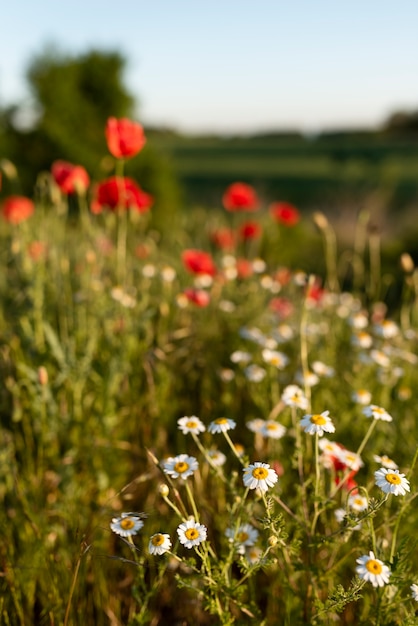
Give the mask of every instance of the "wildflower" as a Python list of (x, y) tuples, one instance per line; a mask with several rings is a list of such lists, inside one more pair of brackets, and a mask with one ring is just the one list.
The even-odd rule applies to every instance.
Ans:
[(410, 586), (412, 599), (418, 602), (418, 584), (413, 584)]
[(250, 465), (243, 469), (244, 474), (243, 481), (246, 488), (253, 489), (257, 489), (263, 493), (267, 491), (269, 487), (273, 487), (278, 479), (277, 473), (268, 464), (257, 462)]
[(399, 329), (397, 325), (394, 321), (390, 320), (383, 320), (379, 323), (375, 324), (374, 329), (375, 333), (381, 337), (387, 339), (395, 337), (399, 333)]
[(241, 327), (239, 331), (239, 335), (243, 338), (254, 342), (259, 344), (263, 343), (265, 338), (264, 335), (260, 329), (256, 327), (246, 328), (248, 327)]
[(248, 548), (247, 548), (245, 552), (245, 556), (248, 562), (252, 565), (256, 564), (260, 561), (262, 554), (262, 549), (256, 546), (252, 546)]
[(107, 121), (105, 132), (106, 140), (109, 151), (115, 158), (129, 158), (134, 156), (144, 147), (146, 140), (144, 134), (143, 128), (140, 124), (126, 118), (118, 119), (111, 117)]
[(280, 319), (285, 319), (291, 315), (294, 310), (294, 306), (292, 302), (286, 298), (282, 297), (275, 297), (270, 300), (269, 305), (269, 310), (276, 314)]
[(391, 459), (386, 455), (378, 456), (380, 455), (374, 455), (374, 461), (378, 463), (383, 467), (385, 468), (395, 470), (393, 469), (398, 469), (398, 465)]
[(354, 328), (358, 330), (361, 330), (367, 327), (368, 323), (368, 318), (366, 313), (362, 311), (360, 311), (351, 316), (349, 320), (350, 325)]
[(219, 372), (220, 379), (224, 382), (231, 382), (235, 377), (235, 373), (232, 369), (228, 368), (222, 368)]
[(247, 366), (244, 371), (246, 378), (252, 382), (260, 382), (265, 378), (266, 374), (266, 370), (255, 364), (250, 364), (252, 365)]
[(348, 506), (352, 509), (357, 512), (360, 512), (368, 509), (368, 501), (366, 497), (359, 494), (353, 494), (349, 496), (348, 501)]
[(296, 385), (288, 385), (284, 390), (281, 397), (285, 405), (305, 409), (308, 407), (308, 401), (303, 392), (301, 388)]
[(363, 408), (363, 414), (367, 417), (372, 417), (376, 420), (380, 420), (384, 421), (391, 422), (393, 418), (390, 414), (388, 414), (386, 410), (381, 407), (372, 404), (367, 407)]
[(325, 411), (320, 414), (306, 415), (302, 418), (300, 424), (304, 429), (305, 432), (312, 435), (318, 433), (319, 436), (323, 436), (324, 432), (335, 432), (335, 428), (329, 416), (329, 411)]
[(84, 167), (79, 165), (74, 165), (66, 161), (58, 160), (53, 163), (51, 167), (51, 173), (56, 183), (64, 194), (85, 193), (90, 183), (90, 179), (88, 174)]
[(289, 362), (289, 358), (285, 354), (281, 352), (276, 350), (272, 350), (265, 348), (262, 352), (262, 357), (265, 362), (279, 369), (284, 369)]
[(364, 389), (361, 389), (354, 391), (351, 396), (353, 401), (363, 405), (369, 405), (372, 397), (372, 395), (368, 390)]
[(257, 432), (261, 432), (265, 424), (265, 420), (264, 420), (260, 418), (256, 418), (246, 423), (247, 428), (251, 431), (255, 433)]
[(166, 266), (161, 269), (161, 277), (164, 282), (169, 283), (173, 282), (176, 277), (176, 271), (173, 267), (169, 266)]
[(364, 555), (355, 561), (359, 564), (355, 572), (364, 580), (372, 583), (373, 587), (382, 587), (389, 582), (389, 578), (391, 573), (389, 567), (384, 564), (381, 560), (375, 558), (374, 552), (370, 551), (368, 555)]
[(203, 525), (195, 522), (194, 518), (190, 518), (190, 519), (183, 523), (178, 526), (177, 531), (180, 543), (190, 550), (193, 547), (198, 546), (202, 541), (206, 540), (207, 534), (207, 528)]
[(203, 308), (209, 305), (210, 301), (210, 295), (205, 290), (201, 289), (188, 288), (183, 291), (183, 294), (179, 294), (185, 298), (186, 305), (189, 302), (194, 304), (199, 307)]
[(224, 206), (227, 211), (254, 211), (259, 209), (259, 202), (254, 188), (247, 184), (241, 182), (237, 182), (232, 184), (228, 187), (223, 195), (222, 200)]
[(182, 454), (175, 457), (170, 457), (164, 461), (162, 465), (164, 472), (170, 476), (175, 479), (179, 477), (185, 479), (192, 475), (198, 468), (198, 462), (195, 457), (189, 456), (185, 454)]
[(384, 368), (388, 368), (389, 367), (391, 363), (389, 357), (383, 351), (374, 349), (376, 350), (371, 350), (370, 355), (371, 359), (376, 363), (382, 367)]
[(370, 334), (364, 331), (358, 331), (352, 335), (351, 342), (355, 347), (366, 348), (370, 348), (372, 345), (373, 340)]
[(285, 435), (286, 431), (285, 427), (279, 423), (273, 420), (266, 420), (263, 424), (259, 432), (265, 437), (276, 439), (280, 439)]
[(195, 416), (188, 417), (186, 416), (181, 418), (177, 421), (179, 428), (184, 435), (190, 433), (198, 435), (200, 433), (205, 431), (205, 427), (201, 420)]
[(251, 354), (245, 351), (239, 350), (235, 350), (230, 356), (230, 360), (234, 363), (247, 363), (252, 359)]
[(341, 467), (336, 467), (336, 469), (344, 469), (348, 468), (355, 472), (357, 472), (364, 464), (360, 456), (355, 452), (353, 452), (339, 445), (339, 450), (336, 455), (338, 461)]
[(410, 492), (410, 486), (409, 481), (405, 478), (405, 474), (401, 474), (397, 469), (392, 470), (384, 468), (375, 471), (375, 484), (385, 493), (392, 494), (396, 496), (401, 495), (406, 495), (406, 492)]
[(113, 518), (110, 527), (113, 532), (123, 537), (129, 537), (137, 534), (144, 524), (141, 518), (143, 514), (138, 515), (137, 513), (122, 513), (120, 517)]
[(99, 183), (96, 188), (95, 197), (91, 205), (91, 210), (94, 214), (98, 214), (102, 212), (105, 207), (115, 212), (122, 209), (136, 209), (140, 214), (145, 212), (152, 206), (153, 198), (142, 190), (131, 178), (113, 176)]
[(255, 258), (252, 263), (253, 264), (253, 268), (255, 273), (260, 274), (266, 270), (267, 265), (265, 261), (263, 259), (259, 258)]
[(216, 273), (216, 267), (210, 254), (200, 250), (194, 249), (188, 249), (183, 251), (182, 256), (182, 260), (183, 264), (188, 271), (195, 274), (205, 274), (213, 277)]
[(217, 467), (220, 467), (224, 465), (226, 461), (226, 457), (225, 454), (218, 450), (214, 449), (211, 449), (206, 452), (207, 456), (211, 459), (212, 464)]
[(298, 382), (303, 385), (308, 387), (312, 387), (319, 383), (319, 378), (314, 372), (308, 371), (305, 372), (298, 372), (296, 376), (297, 382)]
[(33, 214), (35, 209), (34, 204), (30, 199), (22, 196), (9, 196), (4, 202), (2, 208), (2, 214), (5, 220), (11, 224), (18, 224), (28, 219)]
[(208, 428), (208, 432), (212, 433), (212, 434), (224, 432), (224, 433), (236, 427), (236, 423), (234, 420), (222, 417), (211, 422)]
[(240, 226), (238, 230), (238, 234), (241, 239), (245, 241), (259, 238), (262, 233), (262, 228), (257, 222), (251, 221), (247, 221)]
[(257, 529), (250, 524), (242, 524), (238, 529), (232, 528), (228, 528), (225, 533), (231, 543), (234, 543), (239, 554), (245, 554), (246, 548), (253, 546), (256, 542), (259, 534)]
[(298, 210), (292, 204), (285, 202), (275, 202), (269, 207), (270, 214), (275, 221), (280, 223), (288, 227), (292, 227), (298, 223), (300, 219), (300, 215)]
[(163, 484), (160, 484), (158, 489), (159, 493), (162, 497), (167, 497), (169, 493), (169, 488), (165, 483), (161, 483)]
[(157, 533), (152, 535), (149, 541), (148, 548), (149, 553), (153, 555), (161, 555), (170, 550), (172, 545), (169, 534)]
[(212, 232), (210, 237), (215, 246), (221, 249), (228, 250), (234, 249), (235, 243), (235, 233), (231, 229), (225, 228), (220, 228), (213, 232)]
[(330, 378), (334, 376), (335, 372), (335, 371), (331, 366), (327, 366), (327, 365), (320, 361), (316, 361), (312, 363), (312, 368), (313, 372), (319, 376), (322, 376), (326, 378)]

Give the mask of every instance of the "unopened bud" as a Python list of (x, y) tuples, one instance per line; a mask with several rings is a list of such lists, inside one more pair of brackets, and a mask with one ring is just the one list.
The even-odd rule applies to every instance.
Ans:
[(46, 386), (48, 383), (48, 373), (45, 367), (41, 366), (38, 370), (38, 381), (41, 386)]
[(169, 489), (167, 485), (163, 483), (161, 483), (158, 489), (159, 493), (162, 497), (167, 497), (169, 493)]
[(414, 269), (414, 262), (411, 256), (407, 253), (403, 253), (400, 258), (401, 267), (405, 273), (412, 273)]
[(329, 223), (327, 217), (321, 212), (315, 212), (313, 215), (313, 220), (315, 224), (320, 230), (324, 230), (328, 227)]
[(277, 537), (273, 535), (272, 535), (268, 538), (268, 542), (269, 546), (273, 547), (277, 545), (278, 541)]

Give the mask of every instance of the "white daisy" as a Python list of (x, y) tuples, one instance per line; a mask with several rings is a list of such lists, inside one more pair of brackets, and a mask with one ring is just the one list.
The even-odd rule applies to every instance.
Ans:
[(380, 455), (374, 455), (374, 461), (378, 463), (383, 467), (389, 469), (398, 469), (398, 465), (391, 459), (386, 455), (378, 456)]
[(412, 599), (418, 602), (418, 584), (413, 584), (410, 586)]
[(320, 361), (314, 361), (312, 364), (312, 368), (313, 372), (319, 376), (321, 376), (327, 378), (333, 377), (335, 373), (335, 371), (333, 367), (327, 365)]
[(355, 452), (346, 449), (341, 447), (340, 447), (336, 454), (337, 461), (338, 460), (348, 468), (354, 471), (358, 471), (362, 466), (363, 468), (364, 463), (359, 455)]
[(375, 349), (376, 350), (371, 350), (370, 355), (373, 361), (379, 365), (384, 368), (388, 368), (389, 367), (391, 363), (389, 358), (383, 351)]
[(353, 494), (349, 496), (348, 501), (348, 506), (353, 510), (357, 512), (359, 512), (367, 510), (368, 506), (368, 501), (366, 497), (359, 494)]
[(237, 552), (240, 554), (245, 554), (246, 548), (253, 546), (256, 542), (258, 538), (259, 534), (257, 529), (250, 524), (242, 524), (238, 529), (234, 528), (228, 528), (225, 532), (226, 537), (228, 537), (229, 541), (235, 544)]
[(145, 516), (144, 514), (132, 513), (126, 512), (128, 513), (122, 513), (120, 517), (113, 518), (111, 524), (110, 522), (110, 527), (112, 531), (120, 536), (125, 537), (129, 537), (137, 534), (140, 529), (145, 525), (141, 518)]
[(230, 356), (230, 360), (234, 363), (248, 363), (251, 359), (252, 358), (251, 354), (245, 351), (239, 350), (233, 352)]
[(353, 401), (363, 405), (369, 405), (371, 401), (372, 395), (368, 390), (364, 389), (359, 389), (355, 391), (354, 391), (351, 396)]
[(388, 414), (386, 410), (376, 405), (372, 404), (364, 408), (362, 412), (367, 417), (372, 417), (376, 420), (380, 420), (384, 421), (391, 422), (393, 418), (390, 414)]
[(284, 369), (289, 362), (289, 359), (286, 354), (276, 350), (273, 350), (266, 348), (262, 350), (262, 357), (265, 362), (279, 369)]
[(261, 432), (264, 426), (265, 422), (266, 421), (260, 418), (256, 418), (246, 423), (247, 428), (252, 432), (257, 433), (257, 432)]
[(226, 455), (220, 451), (215, 449), (211, 449), (206, 452), (207, 456), (211, 459), (212, 464), (217, 467), (220, 467), (224, 465), (226, 461)]
[(260, 432), (264, 437), (275, 439), (279, 439), (283, 437), (286, 432), (286, 428), (282, 425), (274, 420), (266, 420), (261, 427)]
[(245, 557), (250, 564), (253, 565), (259, 562), (261, 558), (262, 554), (262, 549), (256, 546), (251, 546), (246, 549), (245, 553)]
[(179, 477), (185, 479), (192, 475), (198, 468), (198, 462), (195, 457), (189, 456), (186, 454), (182, 454), (175, 457), (170, 457), (163, 462), (162, 464), (164, 472), (170, 476), (175, 479)]
[(184, 434), (192, 433), (197, 435), (200, 433), (205, 431), (205, 427), (201, 420), (195, 416), (188, 417), (186, 416), (181, 418), (177, 421), (179, 428)]
[(234, 420), (222, 417), (213, 421), (209, 424), (208, 431), (213, 434), (217, 433), (226, 432), (236, 427), (236, 423)]
[(405, 474), (400, 474), (398, 469), (393, 469), (381, 468), (375, 472), (375, 484), (385, 493), (392, 494), (396, 496), (401, 495), (406, 495), (406, 492), (410, 492), (410, 486), (409, 481), (405, 478)]
[(379, 324), (375, 324), (374, 328), (374, 332), (381, 337), (386, 339), (395, 337), (399, 333), (399, 329), (397, 325), (394, 321), (390, 320), (382, 320)]
[(153, 555), (161, 555), (170, 550), (172, 545), (169, 534), (157, 533), (152, 535), (149, 541), (148, 548), (149, 553)]
[(308, 401), (303, 392), (301, 388), (296, 385), (288, 385), (284, 390), (281, 397), (285, 405), (305, 409), (308, 407)]
[(313, 435), (317, 433), (319, 436), (323, 436), (324, 432), (328, 432), (330, 433), (335, 432), (335, 428), (329, 416), (329, 411), (325, 411), (320, 414), (305, 415), (301, 420), (300, 424), (306, 433)]
[(304, 373), (302, 372), (298, 372), (296, 376), (297, 382), (302, 385), (309, 387), (312, 387), (319, 383), (319, 378), (317, 374), (313, 372), (309, 371), (308, 371)]
[(351, 338), (351, 343), (356, 347), (368, 349), (372, 346), (373, 340), (370, 334), (364, 331), (359, 331), (354, 333)]
[(389, 578), (391, 573), (389, 567), (384, 564), (381, 560), (375, 558), (374, 552), (370, 551), (368, 555), (364, 555), (355, 561), (359, 564), (356, 568), (356, 573), (364, 580), (372, 583), (373, 587), (382, 587), (389, 582)]
[(270, 468), (269, 464), (258, 462), (253, 463), (243, 469), (244, 474), (243, 479), (244, 485), (250, 489), (257, 489), (263, 493), (267, 491), (269, 487), (273, 487), (276, 482), (277, 482), (278, 478), (277, 474), (274, 469)]
[(265, 378), (266, 374), (266, 370), (263, 368), (255, 364), (251, 364), (245, 368), (244, 373), (247, 379), (253, 382), (261, 382)]
[(195, 522), (194, 518), (190, 518), (185, 522), (182, 523), (178, 526), (177, 531), (180, 543), (189, 549), (197, 546), (207, 538), (207, 530), (206, 526)]

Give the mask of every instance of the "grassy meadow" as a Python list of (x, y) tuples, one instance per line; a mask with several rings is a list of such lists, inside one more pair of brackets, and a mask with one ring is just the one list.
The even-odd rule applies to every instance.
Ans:
[[(358, 212), (341, 244), (330, 218), (320, 211), (305, 212), (292, 224), (275, 219), (263, 201), (256, 212), (222, 209), (222, 190), (212, 204), (171, 215), (168, 226), (158, 211), (158, 197), (149, 211), (92, 211), (88, 193), (64, 194), (49, 173), (43, 173), (34, 191), (34, 214), (18, 223), (2, 220), (0, 235), (0, 366), (1, 370), (0, 485), (0, 624), (5, 626), (246, 625), (418, 625), (417, 494), (418, 272), (408, 250), (396, 246), (389, 266), (382, 264), (380, 233), (369, 228), (368, 210)], [(248, 177), (242, 162), (234, 171), (214, 154), (211, 163), (224, 172), (225, 184)], [(188, 167), (210, 173), (210, 164), (191, 155)], [(325, 177), (331, 166), (326, 155), (314, 165)], [(254, 164), (266, 173), (262, 157), (253, 155)], [(409, 165), (413, 179), (418, 165)]]

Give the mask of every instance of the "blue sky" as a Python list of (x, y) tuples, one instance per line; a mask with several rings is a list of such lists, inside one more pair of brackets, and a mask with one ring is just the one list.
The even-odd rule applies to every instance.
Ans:
[(418, 0), (354, 0), (338, 2), (334, 0), (145, 0), (74, 0), (64, 3), (48, 0), (6, 0), (0, 14), (0, 104), (4, 105), (27, 97), (24, 75), (31, 58), (50, 42), (69, 54), (82, 53), (93, 47), (108, 50), (118, 49), (129, 59), (125, 82), (140, 102), (138, 117), (143, 123), (169, 125), (184, 131), (252, 132), (277, 128), (299, 128), (308, 132), (328, 128), (378, 125), (395, 109), (418, 109)]

